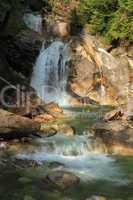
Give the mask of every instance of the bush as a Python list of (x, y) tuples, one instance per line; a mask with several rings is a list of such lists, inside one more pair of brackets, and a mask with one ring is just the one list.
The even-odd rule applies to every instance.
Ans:
[(89, 28), (90, 31), (94, 34), (99, 33), (111, 42), (115, 39), (119, 39), (123, 40), (127, 39), (131, 41), (133, 38), (133, 7), (132, 0), (82, 0), (79, 5), (77, 9), (72, 12), (71, 15), (72, 24), (76, 27), (82, 27), (86, 24), (88, 24)]

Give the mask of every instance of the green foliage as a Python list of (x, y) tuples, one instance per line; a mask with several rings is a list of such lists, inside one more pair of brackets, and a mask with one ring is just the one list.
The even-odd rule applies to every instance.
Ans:
[(99, 33), (110, 41), (114, 40), (115, 39), (119, 39), (123, 40), (128, 39), (129, 41), (133, 40), (133, 5), (132, 0), (82, 0), (79, 4), (78, 8), (71, 13), (71, 19), (76, 28), (78, 26), (83, 26), (88, 23), (90, 31), (94, 34), (95, 34)]

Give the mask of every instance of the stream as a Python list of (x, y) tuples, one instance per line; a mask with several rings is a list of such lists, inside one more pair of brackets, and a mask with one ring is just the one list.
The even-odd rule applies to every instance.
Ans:
[[(101, 112), (101, 107), (92, 106), (90, 110), (83, 112), (81, 108), (77, 108), (71, 107), (66, 109), (67, 117), (61, 121), (54, 121), (55, 124), (65, 123), (73, 126), (76, 131), (75, 135), (68, 137), (63, 134), (59, 134), (49, 137), (42, 136), (41, 139), (35, 138), (29, 142), (11, 142), (6, 151), (1, 147), (0, 153), (2, 154), (7, 161), (6, 165), (1, 164), (0, 185), (0, 200), (12, 200), (16, 199), (23, 200), (40, 200), (44, 199), (51, 200), (85, 200), (89, 199), (104, 200), (132, 200), (133, 198), (132, 192), (133, 184), (133, 171), (132, 167), (133, 161), (132, 157), (123, 156), (110, 154), (107, 147), (103, 144), (101, 140), (93, 137), (91, 133), (91, 127), (98, 117)], [(59, 171), (70, 172), (80, 178), (80, 183), (67, 188), (64, 190), (56, 188), (52, 185), (43, 185), (42, 180), (46, 173), (51, 173), (54, 171)], [(107, 108), (102, 107), (103, 112), (106, 112)], [(20, 162), (13, 164), (16, 159)], [(29, 164), (32, 160), (33, 165), (29, 165)]]

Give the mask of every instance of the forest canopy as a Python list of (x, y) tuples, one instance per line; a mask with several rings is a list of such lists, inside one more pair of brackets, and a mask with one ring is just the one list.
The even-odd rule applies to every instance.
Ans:
[(133, 39), (133, 4), (132, 0), (80, 0), (80, 2), (77, 7), (77, 8), (72, 11), (71, 15), (72, 25), (74, 26), (73, 29), (78, 29), (76, 28), (82, 27), (87, 24), (88, 27), (90, 31), (94, 34), (98, 34), (98, 33), (104, 37), (106, 39), (111, 42), (115, 39), (126, 40), (132, 41)]

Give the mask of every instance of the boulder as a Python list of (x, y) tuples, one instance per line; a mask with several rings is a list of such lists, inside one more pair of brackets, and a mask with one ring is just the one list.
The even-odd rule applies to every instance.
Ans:
[(40, 130), (40, 125), (39, 123), (35, 123), (33, 120), (23, 117), (14, 114), (9, 112), (2, 109), (0, 109), (0, 117), (1, 115), (0, 124), (0, 138), (3, 139), (9, 139), (25, 137), (31, 135), (31, 134), (36, 132)]
[(48, 122), (54, 120), (55, 118), (51, 115), (47, 113), (42, 114), (37, 116), (33, 119), (35, 122), (42, 123)]
[(25, 28), (26, 29), (21, 31), (16, 35), (15, 35), (5, 38), (6, 42), (4, 43), (3, 48), (6, 58), (10, 66), (16, 71), (20, 73), (20, 72), (26, 77), (30, 78), (32, 72), (33, 66), (39, 53), (42, 43), (42, 39), (38, 34), (38, 33), (28, 30)]
[(105, 122), (106, 121), (121, 120), (119, 119), (124, 120), (133, 120), (133, 111), (132, 102), (130, 98), (130, 102), (129, 100), (127, 105), (120, 106), (119, 108), (118, 108), (112, 111), (106, 113), (104, 117)]
[(132, 77), (133, 72), (131, 59), (127, 55), (127, 53), (121, 55), (121, 49), (118, 56), (114, 56), (109, 53), (99, 45), (97, 39), (93, 36), (84, 31), (80, 36), (80, 40), (79, 38), (72, 42), (71, 47), (73, 53), (70, 70), (71, 68), (69, 79), (69, 84), (68, 86), (71, 91), (81, 97), (88, 97), (93, 100), (101, 104), (121, 105), (127, 103), (127, 98), (131, 95), (132, 91)]
[(88, 95), (89, 91), (93, 88), (94, 82), (94, 75), (96, 70), (95, 67), (95, 63), (91, 62), (86, 58), (80, 58), (80, 61), (78, 57), (77, 59), (72, 61), (72, 63), (71, 67), (73, 71), (71, 73), (71, 81), (69, 86), (71, 91), (72, 91), (77, 94), (81, 97), (84, 97)]
[(124, 114), (121, 109), (117, 109), (112, 111), (111, 111), (105, 114), (104, 119), (106, 121), (118, 120), (121, 119)]
[(60, 125), (52, 125), (51, 127), (55, 129), (56, 130), (58, 134), (64, 134), (66, 136), (72, 136), (76, 133), (75, 132), (74, 128), (68, 125), (64, 124)]
[(133, 155), (133, 128), (131, 124), (125, 121), (117, 120), (113, 121), (106, 122), (102, 121), (96, 123), (93, 128), (94, 132), (96, 137), (100, 137), (109, 148), (112, 152), (124, 155)]
[(93, 196), (86, 199), (87, 200), (106, 200), (108, 199), (102, 196)]
[(46, 104), (42, 104), (32, 110), (28, 115), (36, 121), (40, 123), (42, 123), (50, 121), (55, 119), (64, 117), (63, 111), (59, 106), (59, 105), (53, 102)]
[(66, 189), (72, 187), (74, 185), (75, 185), (79, 184), (80, 180), (78, 177), (69, 172), (59, 171), (53, 171), (48, 174), (47, 175), (43, 180), (45, 182), (47, 181), (49, 183), (53, 183), (53, 184), (61, 189)]
[(70, 25), (66, 22), (56, 22), (54, 26), (53, 27), (53, 33), (55, 36), (62, 37), (68, 37), (70, 32)]
[(31, 10), (36, 11), (40, 11), (42, 8), (44, 4), (43, 2), (45, 1), (42, 0), (26, 0), (27, 2), (27, 4)]

